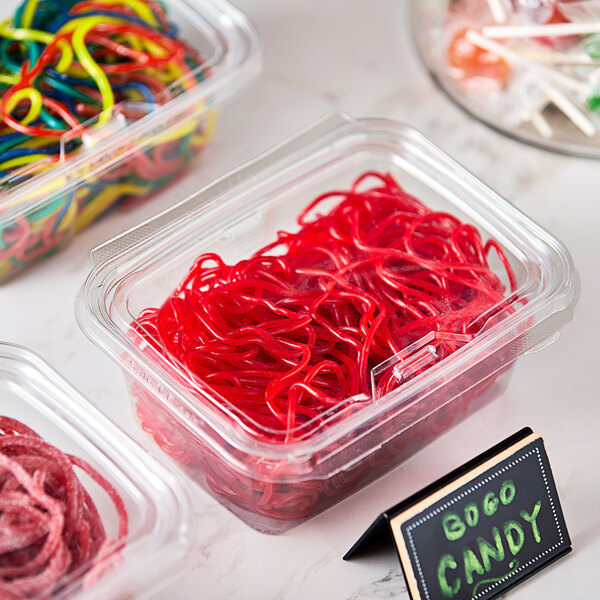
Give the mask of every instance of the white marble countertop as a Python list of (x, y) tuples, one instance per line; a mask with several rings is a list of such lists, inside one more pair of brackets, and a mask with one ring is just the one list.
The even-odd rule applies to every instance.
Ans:
[(340, 558), (377, 514), (525, 425), (544, 435), (573, 543), (573, 553), (509, 593), (510, 599), (587, 600), (598, 597), (597, 560), (600, 555), (600, 394), (597, 338), (600, 334), (600, 242), (599, 163), (552, 154), (511, 141), (469, 119), (435, 88), (413, 50), (407, 0), (268, 2), (264, 0), (236, 0), (258, 26), (264, 44), (265, 68), (263, 75), (223, 110), (215, 140), (196, 170), (157, 197), (137, 208), (115, 211), (78, 236), (68, 248), (0, 289), (0, 339), (34, 349), (135, 439), (144, 439), (134, 423), (121, 370), (83, 336), (74, 319), (74, 298), (90, 267), (88, 252), (98, 244), (142, 220), (283, 139), (327, 112), (342, 110), (354, 116), (377, 116), (403, 120), (421, 131), (480, 178), (564, 242), (572, 254), (582, 281), (582, 294), (574, 319), (552, 346), (519, 360), (506, 394), (427, 447), (397, 469), (325, 513), (277, 538), (252, 531), (199, 488), (190, 488), (200, 536), (194, 549), (194, 566), (185, 576), (155, 597), (160, 600), (201, 598), (286, 599), (324, 598), (330, 600), (408, 598), (398, 561), (392, 551), (345, 563)]

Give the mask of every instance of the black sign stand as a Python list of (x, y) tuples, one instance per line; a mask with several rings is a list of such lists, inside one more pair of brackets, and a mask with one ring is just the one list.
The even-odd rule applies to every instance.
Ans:
[(571, 545), (542, 437), (525, 428), (475, 458), (379, 516), (343, 558), (348, 560), (378, 542), (393, 540), (398, 554), (412, 600), (485, 600), (498, 596), (570, 551)]

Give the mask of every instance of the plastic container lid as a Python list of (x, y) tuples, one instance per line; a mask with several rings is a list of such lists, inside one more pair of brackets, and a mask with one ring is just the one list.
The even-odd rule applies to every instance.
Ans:
[[(123, 101), (88, 122), (90, 129), (69, 131), (56, 141), (60, 147), (59, 162), (44, 170), (48, 159), (38, 159), (0, 180), (0, 280), (12, 276), (15, 272), (63, 245), (76, 233), (120, 200), (147, 196), (169, 182), (210, 139), (217, 108), (256, 75), (261, 65), (258, 36), (244, 15), (224, 0), (166, 0), (164, 6), (167, 17), (176, 28), (177, 35), (197, 51), (203, 62), (187, 74), (167, 86), (168, 98), (161, 92), (153, 95), (154, 101)], [(10, 6), (2, 5), (6, 17), (13, 13), (19, 3), (10, 1)], [(77, 151), (68, 156), (74, 143), (78, 144)]]
[[(570, 319), (578, 294), (578, 281), (568, 253), (561, 244), (412, 129), (396, 122), (373, 119), (355, 120), (341, 115), (332, 117), (204, 189), (168, 211), (96, 249), (91, 256), (95, 266), (78, 296), (77, 316), (84, 333), (120, 364), (137, 387), (150, 394), (187, 441), (197, 440), (238, 473), (254, 480), (284, 483), (326, 480), (376, 454), (388, 441), (404, 433), (424, 419), (458, 411), (451, 401), (471, 390), (475, 395), (504, 373), (516, 358), (549, 338)], [(362, 398), (359, 410), (344, 410), (354, 404), (349, 398), (328, 415), (300, 425), (293, 438), (269, 437), (211, 389), (211, 385), (195, 377), (175, 359), (143, 342), (132, 327), (143, 309), (160, 306), (175, 289), (200, 254), (216, 252), (230, 265), (276, 239), (278, 230), (297, 231), (296, 217), (316, 195), (335, 189), (346, 189), (359, 174), (371, 170), (392, 174), (404, 189), (432, 208), (449, 213), (478, 228), (484, 240), (494, 238), (502, 247), (516, 276), (516, 290), (491, 311), (482, 314), (475, 335), (455, 340), (459, 349), (441, 360), (431, 350), (445, 332), (431, 332), (371, 370), (374, 383), (384, 373), (392, 370), (402, 384), (380, 396), (375, 384), (370, 397)], [(501, 262), (491, 259), (491, 267), (501, 276)], [(188, 455), (182, 462), (194, 461)]]
[[(187, 492), (174, 477), (120, 431), (43, 361), (30, 351), (13, 345), (0, 343), (0, 414), (17, 420), (31, 428), (47, 442), (61, 450), (86, 461), (112, 485), (123, 499), (128, 514), (129, 532), (124, 547), (113, 551), (108, 560), (110, 567), (91, 582), (81, 573), (65, 578), (53, 595), (53, 599), (115, 600), (129, 597), (144, 598), (179, 574), (185, 565), (190, 546), (190, 510)], [(105, 493), (79, 470), (78, 477), (90, 494), (99, 511), (108, 536), (116, 537), (117, 514)]]

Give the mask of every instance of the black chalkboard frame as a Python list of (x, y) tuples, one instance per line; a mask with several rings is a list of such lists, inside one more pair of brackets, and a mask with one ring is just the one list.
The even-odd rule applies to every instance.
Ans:
[[(443, 489), (446, 496), (452, 488), (457, 489), (464, 480), (475, 473), (486, 470), (535, 441), (542, 438), (530, 428), (526, 427), (512, 435), (393, 507), (381, 514), (344, 556), (343, 560), (349, 560), (373, 544), (386, 539), (393, 542), (403, 571), (411, 600), (423, 600), (417, 584), (401, 529), (402, 524), (413, 514), (423, 509), (418, 507), (428, 499), (435, 498)], [(560, 505), (557, 505), (564, 531), (564, 542), (559, 549), (544, 560), (539, 562), (517, 578), (505, 584), (495, 593), (486, 594), (486, 598), (492, 598), (505, 592), (554, 562), (572, 550), (571, 544)]]

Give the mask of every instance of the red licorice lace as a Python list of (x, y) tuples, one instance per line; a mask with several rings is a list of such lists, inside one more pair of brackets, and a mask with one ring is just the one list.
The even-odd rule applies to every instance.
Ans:
[[(89, 576), (102, 567), (102, 563), (111, 548), (116, 548), (127, 535), (128, 519), (123, 501), (113, 486), (82, 459), (64, 453), (41, 439), (39, 435), (27, 426), (9, 417), (0, 416), (0, 598), (7, 600), (19, 600), (27, 598), (50, 598), (65, 576), (72, 574)], [(92, 499), (77, 477), (74, 466), (84, 472), (104, 490), (114, 505), (119, 521), (116, 542), (108, 539), (98, 511)]]
[[(228, 266), (217, 253), (201, 255), (185, 278), (160, 308), (142, 311), (134, 330), (175, 364), (182, 365), (233, 407), (259, 438), (287, 442), (309, 433), (338, 406), (366, 402), (372, 395), (371, 370), (432, 331), (468, 335), (477, 333), (486, 318), (509, 307), (504, 285), (488, 264), (488, 255), (493, 251), (503, 263), (512, 292), (516, 287), (515, 274), (497, 241), (483, 242), (476, 228), (445, 212), (434, 211), (403, 190), (389, 173), (367, 172), (358, 177), (349, 190), (328, 192), (313, 200), (299, 215), (297, 233), (279, 232), (276, 241), (264, 247), (249, 258)], [(379, 397), (399, 385), (392, 369), (376, 382)], [(435, 352), (439, 361), (461, 346), (440, 336)]]

